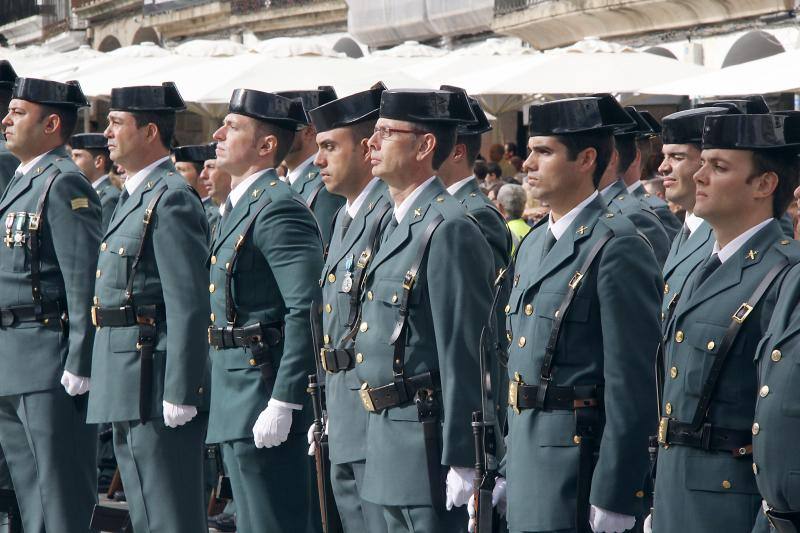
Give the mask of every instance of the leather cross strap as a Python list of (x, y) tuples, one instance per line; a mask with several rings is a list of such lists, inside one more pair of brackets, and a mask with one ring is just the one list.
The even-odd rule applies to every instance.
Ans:
[(148, 204), (143, 219), (143, 226), (137, 251), (132, 262), (125, 293), (128, 304), (133, 306), (133, 287), (135, 276), (144, 253), (144, 252), (153, 214), (155, 213), (156, 207), (161, 198), (168, 188), (165, 186), (158, 190)]
[(315, 187), (312, 191), (307, 200), (306, 204), (309, 209), (313, 209), (313, 206), (317, 197), (321, 191), (324, 186), (324, 183), (320, 181)]
[(50, 175), (43, 186), (37, 202), (36, 212), (31, 218), (28, 225), (29, 235), (28, 245), (30, 252), (31, 285), (33, 301), (36, 319), (40, 320), (42, 303), (41, 282), (40, 248), (41, 244), (41, 230), (42, 218), (45, 214), (46, 200), (54, 181), (59, 174), (55, 173)]

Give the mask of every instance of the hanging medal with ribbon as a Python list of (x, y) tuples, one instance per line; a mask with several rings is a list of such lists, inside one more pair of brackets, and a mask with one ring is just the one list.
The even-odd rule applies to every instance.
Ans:
[(352, 289), (353, 285), (353, 281), (352, 274), (354, 266), (354, 256), (352, 253), (347, 259), (345, 265), (346, 271), (342, 282), (341, 291), (344, 293), (349, 293)]

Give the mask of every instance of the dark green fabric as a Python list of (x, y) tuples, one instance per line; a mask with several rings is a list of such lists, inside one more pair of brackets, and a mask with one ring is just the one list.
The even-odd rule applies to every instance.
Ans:
[(0, 140), (0, 195), (5, 190), (12, 178), (20, 162), (8, 149), (4, 140)]
[(121, 191), (111, 182), (110, 178), (107, 178), (95, 189), (100, 200), (102, 211), (102, 231), (105, 232), (110, 222), (110, 221), (120, 197)]
[(624, 183), (618, 180), (602, 192), (601, 196), (605, 201), (605, 206), (613, 212), (625, 215), (644, 236), (650, 244), (659, 266), (663, 266), (669, 253), (670, 247), (672, 242), (658, 217), (649, 207), (627, 192)]
[(662, 305), (662, 313), (665, 318), (668, 306), (675, 296), (681, 294), (685, 287), (686, 281), (695, 268), (711, 254), (715, 240), (712, 229), (707, 222), (703, 222), (683, 243), (680, 232), (674, 240), (668, 257), (663, 267), (664, 287)]
[(305, 171), (290, 187), (300, 195), (307, 204), (314, 191), (321, 185), (322, 187), (310, 207), (315, 217), (322, 235), (324, 246), (327, 246), (331, 238), (331, 229), (335, 215), (345, 202), (345, 198), (341, 196), (329, 193), (322, 183), (322, 180), (319, 168), (311, 164)]
[(638, 198), (656, 214), (668, 236), (670, 241), (674, 240), (681, 227), (681, 222), (671, 211), (668, 204), (663, 200), (657, 196), (653, 195), (645, 190), (644, 186), (641, 185), (635, 188), (631, 194)]
[(210, 197), (209, 197), (202, 201), (202, 204), (206, 215), (209, 231), (209, 235), (213, 235), (213, 233), (220, 219), (220, 215), (219, 208)]
[(365, 466), (364, 460), (341, 464), (332, 464), (330, 473), (332, 488), (335, 498), (336, 504), (345, 532), (350, 533), (366, 532), (373, 533), (385, 533), (387, 529), (386, 523), (383, 517), (383, 508), (379, 506), (362, 499), (360, 494)]

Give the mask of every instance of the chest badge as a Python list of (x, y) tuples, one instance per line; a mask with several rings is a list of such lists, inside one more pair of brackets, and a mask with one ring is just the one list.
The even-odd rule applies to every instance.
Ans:
[(755, 260), (757, 256), (758, 252), (759, 251), (757, 251), (750, 249), (746, 255), (745, 257), (749, 259), (750, 260)]
[(583, 225), (582, 225), (577, 229), (577, 233), (582, 236), (589, 228), (587, 226)]

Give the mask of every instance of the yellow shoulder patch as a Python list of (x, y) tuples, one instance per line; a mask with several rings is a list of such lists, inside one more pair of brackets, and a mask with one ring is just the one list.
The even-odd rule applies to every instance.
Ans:
[(76, 210), (89, 207), (89, 201), (87, 197), (79, 197), (71, 200), (71, 206), (72, 210)]

